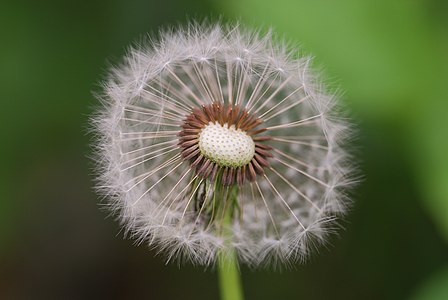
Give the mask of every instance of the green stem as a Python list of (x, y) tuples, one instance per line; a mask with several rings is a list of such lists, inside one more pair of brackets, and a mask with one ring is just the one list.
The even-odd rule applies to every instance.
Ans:
[[(219, 253), (218, 260), (218, 271), (221, 299), (222, 300), (244, 300), (239, 267), (236, 252), (232, 247), (227, 250)], [(232, 236), (232, 232), (229, 227), (231, 225), (233, 216), (234, 206), (237, 202), (237, 196), (238, 192), (237, 187), (230, 189), (226, 202), (222, 225), (222, 234), (226, 239), (230, 240)]]
[(221, 300), (242, 300), (244, 299), (242, 290), (242, 286), (240, 276), (236, 254), (232, 250), (232, 253), (228, 253), (220, 255), (218, 263), (218, 270)]

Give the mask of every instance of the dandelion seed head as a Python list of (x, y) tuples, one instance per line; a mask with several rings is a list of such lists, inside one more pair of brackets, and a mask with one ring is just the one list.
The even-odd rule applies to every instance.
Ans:
[[(159, 36), (129, 50), (121, 65), (112, 69), (100, 99), (103, 106), (92, 119), (97, 139), (95, 145), (98, 167), (98, 191), (104, 195), (107, 206), (117, 215), (127, 234), (139, 243), (146, 243), (164, 253), (168, 261), (187, 260), (195, 264), (210, 265), (215, 264), (217, 253), (234, 249), (240, 261), (254, 267), (269, 265), (287, 265), (305, 260), (315, 247), (326, 242), (328, 234), (333, 233), (338, 218), (346, 213), (350, 201), (346, 192), (354, 183), (352, 159), (344, 147), (351, 133), (350, 127), (337, 108), (337, 96), (328, 94), (310, 67), (310, 57), (296, 57), (295, 50), (273, 40), (272, 32), (262, 33), (245, 29), (238, 25), (216, 25), (193, 24), (186, 27), (161, 32)], [(223, 222), (227, 215), (231, 216), (230, 223)]]

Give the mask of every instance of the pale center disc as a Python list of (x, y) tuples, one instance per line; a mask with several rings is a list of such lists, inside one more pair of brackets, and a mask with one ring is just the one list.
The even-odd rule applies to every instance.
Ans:
[(211, 122), (204, 127), (199, 135), (199, 148), (202, 154), (209, 159), (222, 167), (241, 167), (248, 164), (252, 159), (255, 153), (255, 144), (253, 140), (246, 132), (235, 128), (234, 124), (228, 127), (227, 124), (221, 125), (217, 122)]

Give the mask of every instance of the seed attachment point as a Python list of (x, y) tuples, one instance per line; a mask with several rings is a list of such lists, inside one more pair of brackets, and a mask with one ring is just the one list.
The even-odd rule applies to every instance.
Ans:
[(263, 144), (270, 138), (264, 138), (257, 140), (257, 134), (266, 131), (266, 127), (261, 127), (262, 121), (254, 115), (236, 105), (215, 102), (211, 104), (195, 108), (184, 120), (179, 136), (179, 144), (183, 158), (190, 161), (191, 167), (195, 168), (197, 175), (214, 180), (217, 174), (221, 173), (221, 184), (226, 185), (238, 184), (242, 185), (247, 181), (255, 181), (257, 175), (263, 175), (265, 167), (269, 166), (268, 158), (272, 157), (270, 145)]

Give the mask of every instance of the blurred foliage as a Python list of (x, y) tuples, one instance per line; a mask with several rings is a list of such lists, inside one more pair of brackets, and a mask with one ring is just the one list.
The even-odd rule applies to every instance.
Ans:
[(272, 6), (272, 1), (262, 0), (235, 0), (229, 10), (257, 24), (273, 24), (278, 32), (284, 33), (287, 38), (300, 41), (306, 50), (316, 55), (331, 76), (339, 79), (346, 93), (347, 101), (362, 118), (374, 123), (385, 118), (393, 120), (407, 140), (402, 152), (412, 162), (422, 188), (427, 196), (422, 199), (433, 214), (441, 229), (448, 239), (448, 168), (448, 121), (445, 116), (448, 112), (448, 91), (445, 86), (448, 79), (448, 66), (447, 3), (440, 1), (425, 1), (389, 0), (367, 1), (345, 0), (336, 1), (328, 0), (307, 1), (303, 0), (279, 0)]
[(218, 294), (214, 271), (187, 266), (165, 265), (163, 260), (143, 245), (133, 246), (132, 241), (124, 240), (115, 221), (99, 210), (97, 197), (92, 191), (91, 165), (86, 157), (89, 153), (88, 117), (97, 103), (93, 96), (109, 64), (118, 63), (127, 45), (161, 26), (185, 23), (188, 18), (222, 15), (224, 21), (238, 18), (246, 25), (271, 27), (316, 57), (316, 66), (324, 66), (324, 76), (344, 90), (344, 99), (359, 125), (359, 139), (356, 143), (365, 179), (354, 195), (355, 205), (345, 224), (346, 229), (329, 250), (323, 249), (306, 265), (282, 272), (242, 270), (247, 299), (448, 299), (446, 268), (448, 264), (448, 109), (448, 5), (446, 1), (400, 0), (391, 1), (319, 0), (232, 0), (219, 2), (210, 0), (122, 1), (65, 1), (45, 0), (37, 2), (20, 0), (5, 4), (0, 11), (0, 142), (0, 299), (27, 299), (93, 298), (214, 299)]
[[(272, 6), (272, 1), (262, 0), (233, 0), (229, 12), (258, 24), (274, 24), (276, 29), (290, 39), (300, 41), (305, 49), (318, 57), (318, 62), (324, 64), (327, 72), (335, 78), (340, 78), (340, 83), (346, 92), (346, 101), (365, 123), (380, 129), (377, 124), (389, 122), (398, 130), (385, 129), (384, 136), (389, 136), (393, 131), (396, 135), (395, 140), (400, 146), (401, 155), (411, 167), (412, 176), (422, 196), (419, 199), (431, 214), (441, 233), (448, 239), (448, 118), (448, 90), (446, 86), (448, 79), (448, 3), (444, 1), (423, 1), (389, 0), (367, 1), (345, 0), (338, 1), (326, 0), (307, 1), (303, 0), (278, 0)], [(438, 289), (438, 296), (427, 291), (425, 299), (448, 299), (448, 289)], [(436, 278), (448, 287), (448, 277)], [(382, 189), (383, 185), (378, 181), (378, 188)], [(382, 195), (389, 199), (391, 195)], [(402, 210), (408, 209), (405, 205)]]
[(413, 296), (411, 299), (414, 300), (425, 300), (429, 299), (434, 300), (446, 300), (448, 293), (448, 284), (447, 286), (448, 278), (448, 268), (446, 267), (442, 271), (438, 272), (431, 277), (425, 282), (422, 285)]

